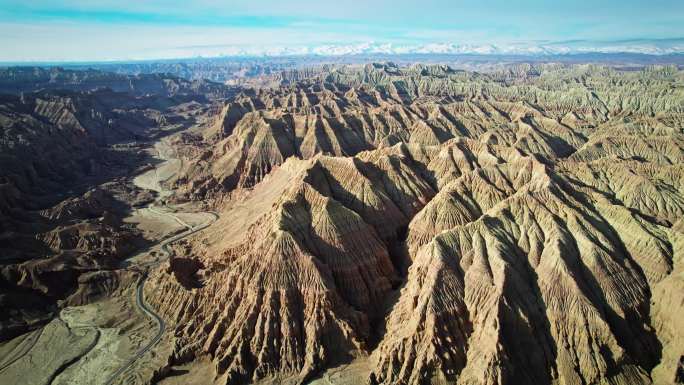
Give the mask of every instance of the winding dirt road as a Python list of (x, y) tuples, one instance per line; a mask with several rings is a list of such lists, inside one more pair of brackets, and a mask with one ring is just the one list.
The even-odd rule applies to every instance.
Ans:
[[(136, 306), (158, 325), (158, 330), (154, 337), (120, 368), (109, 377), (105, 384), (108, 385), (113, 384), (117, 378), (160, 341), (166, 329), (166, 324), (162, 317), (146, 304), (144, 297), (144, 285), (148, 275), (146, 270), (138, 285), (136, 291)], [(219, 218), (218, 214), (214, 212), (206, 212), (212, 215), (213, 219), (198, 226), (194, 227), (190, 227), (185, 232), (178, 234), (163, 241), (160, 245), (160, 249), (163, 256), (153, 262), (137, 264), (132, 266), (149, 268), (157, 265), (166, 260), (170, 257), (171, 253), (167, 246), (171, 243), (179, 240), (208, 227)]]
[[(192, 214), (207, 214), (211, 216), (209, 220), (198, 225), (192, 226), (172, 212), (163, 209), (172, 210), (165, 202), (165, 198), (173, 193), (164, 187), (164, 183), (171, 179), (182, 168), (182, 159), (172, 157), (172, 149), (163, 139), (155, 144), (158, 159), (164, 160), (153, 169), (135, 177), (132, 182), (140, 188), (155, 190), (158, 194), (156, 200), (145, 208), (156, 215), (169, 217), (186, 229), (182, 232), (166, 238), (158, 243), (161, 256), (152, 261), (131, 263), (123, 260), (122, 265), (124, 269), (143, 269), (144, 273), (138, 283), (135, 295), (135, 304), (143, 313), (157, 324), (157, 331), (153, 338), (135, 353), (130, 359), (107, 378), (104, 384), (109, 385), (115, 383), (125, 371), (131, 367), (137, 360), (159, 343), (166, 329), (166, 324), (162, 317), (147, 305), (144, 296), (144, 287), (150, 269), (169, 259), (171, 255), (170, 244), (204, 229), (214, 223), (220, 216), (215, 212), (192, 212)], [(45, 329), (40, 328), (27, 336), (4, 357), (0, 358), (0, 373), (28, 354), (34, 347)], [(50, 378), (50, 382), (70, 366), (75, 364), (94, 347), (98, 339), (95, 340), (91, 347), (83, 354), (60, 367)], [(78, 326), (82, 328), (93, 328), (100, 336), (100, 329), (95, 326)], [(154, 244), (147, 253), (155, 248)]]
[[(148, 276), (149, 268), (156, 266), (170, 258), (171, 254), (168, 245), (206, 228), (215, 222), (220, 216), (215, 212), (204, 212), (211, 215), (212, 219), (199, 225), (193, 227), (172, 213), (155, 209), (155, 205), (159, 203), (168, 208), (164, 202), (163, 198), (169, 195), (170, 191), (164, 188), (163, 183), (169, 180), (179, 171), (182, 164), (182, 160), (170, 157), (163, 151), (164, 141), (155, 144), (159, 158), (165, 161), (149, 172), (154, 171), (156, 183), (152, 183), (158, 188), (154, 189), (159, 193), (156, 201), (149, 204), (147, 209), (157, 214), (171, 217), (182, 226), (186, 227), (185, 231), (165, 239), (159, 245), (162, 256), (151, 262), (134, 264), (129, 267), (146, 268), (145, 272), (139, 282), (136, 291), (136, 306), (157, 324), (158, 328), (157, 332), (153, 338), (122, 366), (109, 376), (105, 384), (111, 385), (129, 368), (140, 358), (157, 344), (161, 339), (166, 329), (166, 324), (162, 317), (146, 304), (144, 296), (144, 286)], [(177, 159), (179, 164), (171, 175), (163, 176), (159, 172), (168, 162)], [(134, 183), (142, 188), (150, 188), (144, 183), (140, 183), (141, 178), (135, 178)]]

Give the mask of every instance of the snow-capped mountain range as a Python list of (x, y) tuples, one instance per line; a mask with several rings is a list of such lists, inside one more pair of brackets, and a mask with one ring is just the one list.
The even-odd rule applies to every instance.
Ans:
[(494, 55), (552, 55), (594, 53), (623, 53), (661, 55), (684, 53), (684, 39), (648, 40), (641, 39), (610, 42), (596, 42), (579, 40), (562, 42), (553, 42), (534, 44), (523, 43), (501, 44), (466, 44), (448, 43), (404, 44), (373, 42), (369, 42), (350, 44), (332, 44), (312, 46), (298, 46), (289, 47), (285, 46), (261, 47), (228, 46), (194, 47), (192, 56), (295, 56), (306, 55), (331, 56), (381, 54), (463, 54)]

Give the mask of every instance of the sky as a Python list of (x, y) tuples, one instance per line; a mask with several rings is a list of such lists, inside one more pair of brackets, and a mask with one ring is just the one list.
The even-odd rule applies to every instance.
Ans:
[(589, 51), (663, 53), (684, 52), (684, 0), (577, 0), (573, 1), (511, 0), (392, 0), (223, 0), (0, 0), (0, 61), (9, 62), (31, 61), (101, 61), (249, 55), (281, 55), (304, 54), (334, 55), (364, 53), (525, 53), (537, 54), (585, 52)]

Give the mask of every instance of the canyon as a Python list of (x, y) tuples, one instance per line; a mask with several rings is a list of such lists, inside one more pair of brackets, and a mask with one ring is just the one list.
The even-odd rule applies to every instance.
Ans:
[(0, 383), (193, 384), (668, 384), (684, 382), (684, 73), (678, 66), (650, 65), (637, 68), (589, 64), (506, 64), (479, 70), (459, 70), (443, 64), (400, 64), (377, 62), (263, 70), (224, 84), (172, 75), (111, 73), (97, 70), (11, 68), (0, 70), (0, 305)]

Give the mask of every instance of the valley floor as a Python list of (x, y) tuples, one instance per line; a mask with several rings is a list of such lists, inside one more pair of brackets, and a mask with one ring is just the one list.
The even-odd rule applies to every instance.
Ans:
[[(136, 300), (139, 291), (135, 284), (122, 290), (118, 295), (85, 305), (65, 307), (54, 320), (43, 327), (0, 344), (0, 383), (28, 384), (103, 384), (126, 383), (127, 378), (141, 376), (134, 368), (146, 366), (146, 362), (159, 357), (152, 349), (157, 348), (165, 349), (166, 340), (159, 344), (149, 345), (159, 327), (141, 308)], [(154, 152), (161, 162), (151, 169), (133, 178), (133, 183), (140, 188), (156, 191), (158, 199), (147, 207), (135, 209), (124, 221), (135, 225), (153, 244), (131, 256), (123, 264), (128, 273), (138, 276), (138, 280), (144, 279), (148, 267), (155, 266), (169, 256), (168, 252), (163, 250), (170, 240), (174, 241), (200, 230), (215, 220), (214, 214), (200, 212), (191, 204), (167, 206), (163, 199), (172, 193), (163, 187), (165, 181), (174, 176), (182, 165), (180, 159), (173, 158), (173, 152), (164, 139), (154, 144)], [(130, 362), (147, 346), (153, 351), (147, 354), (140, 354), (140, 362)]]

